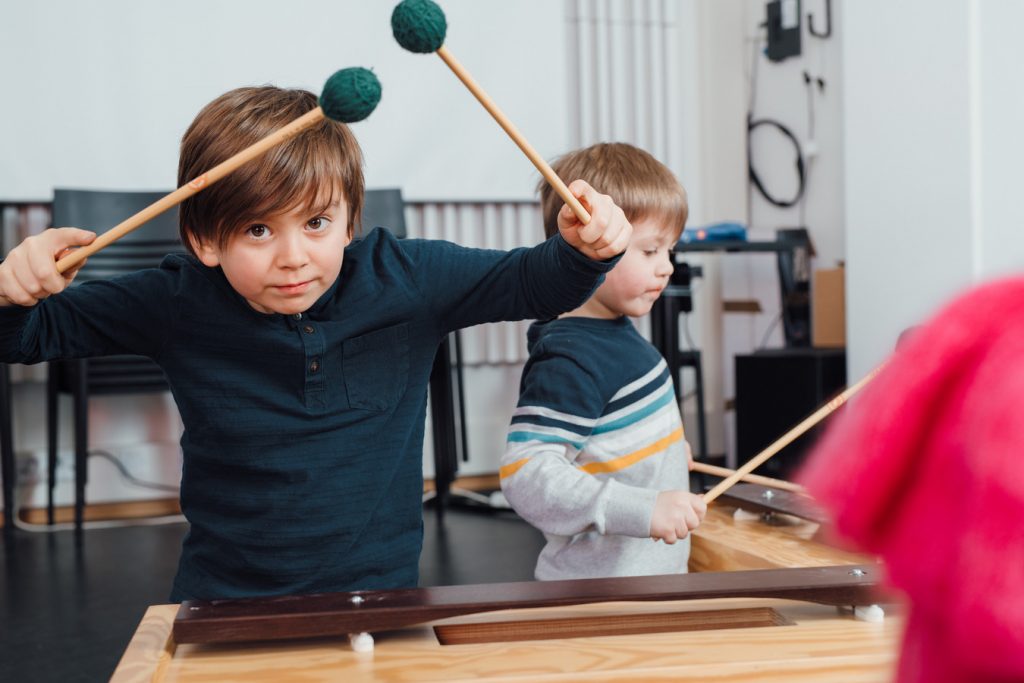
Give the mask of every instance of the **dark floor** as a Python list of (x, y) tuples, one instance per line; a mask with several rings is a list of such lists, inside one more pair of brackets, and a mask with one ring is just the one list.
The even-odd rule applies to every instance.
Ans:
[[(0, 545), (0, 682), (21, 681), (104, 681), (109, 678), (148, 605), (167, 603), (185, 524), (86, 530), (78, 542), (73, 531), (42, 533), (14, 530)], [(425, 537), (420, 566), (422, 586), (531, 580), (536, 556), (543, 544), (542, 535), (511, 513), (454, 508), (447, 509), (444, 524), (438, 524), (434, 510), (425, 510)]]

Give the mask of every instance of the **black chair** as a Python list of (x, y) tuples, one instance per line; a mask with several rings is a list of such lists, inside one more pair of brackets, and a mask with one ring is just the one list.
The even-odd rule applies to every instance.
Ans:
[[(54, 521), (53, 495), (55, 486), (58, 443), (58, 394), (69, 393), (73, 398), (75, 461), (75, 528), (80, 531), (83, 519), (88, 451), (88, 398), (95, 395), (143, 393), (167, 391), (168, 387), (163, 371), (150, 359), (140, 356), (121, 355), (49, 363), (47, 388), (48, 474), (47, 520), (51, 525)], [(75, 285), (91, 280), (106, 279), (120, 274), (157, 266), (167, 254), (184, 251), (179, 239), (176, 211), (167, 211), (90, 257), (77, 275)], [(133, 192), (56, 189), (53, 206), (53, 225), (90, 228), (101, 234), (164, 196), (162, 192)]]
[[(431, 372), (429, 386), (435, 478), (435, 509), (439, 518), (443, 516), (452, 483), (457, 473), (460, 452), (464, 460), (467, 455), (460, 337), (457, 330), (443, 340), (437, 352)], [(362, 225), (365, 232), (376, 226), (388, 227), (399, 239), (407, 236), (403, 199), (399, 189), (366, 190), (362, 215)]]

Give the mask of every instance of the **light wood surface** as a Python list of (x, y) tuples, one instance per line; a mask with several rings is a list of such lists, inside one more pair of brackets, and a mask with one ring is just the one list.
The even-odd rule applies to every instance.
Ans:
[(719, 505), (709, 509), (701, 525), (692, 533), (690, 571), (704, 572), (717, 571), (733, 571), (741, 569), (772, 569), (872, 563), (870, 557), (836, 548), (816, 540), (819, 530), (819, 524), (785, 515), (776, 515), (770, 522), (760, 519), (735, 519), (733, 507)]
[[(172, 644), (170, 636), (177, 605), (154, 606), (148, 611), (112, 679), (117, 682), (274, 681), (485, 681), (559, 683), (567, 681), (643, 681), (877, 683), (891, 680), (901, 620), (890, 613), (883, 624), (862, 623), (830, 607), (779, 600), (719, 599), (687, 602), (624, 603), (616, 602), (546, 609), (493, 612), (438, 621), (431, 625), (377, 635), (374, 653), (355, 653), (343, 639), (323, 639), (278, 643), (209, 646)], [(818, 525), (782, 515), (770, 526), (759, 518), (735, 519), (729, 506), (715, 505), (692, 540), (691, 570), (731, 570), (864, 563), (865, 557), (833, 548), (816, 540)], [(779, 615), (778, 624), (739, 627), (723, 618), (709, 630), (559, 638), (528, 641), (441, 645), (433, 626), (478, 624), (487, 625), (518, 620), (617, 619), (635, 623), (635, 615), (651, 615), (651, 622), (680, 619), (680, 613), (697, 613), (771, 609)]]

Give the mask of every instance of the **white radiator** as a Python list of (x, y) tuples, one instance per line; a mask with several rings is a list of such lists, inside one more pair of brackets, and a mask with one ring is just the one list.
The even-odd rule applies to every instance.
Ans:
[[(533, 246), (542, 241), (544, 237), (539, 204), (535, 202), (520, 201), (513, 202), (406, 202), (406, 215), (408, 236), (451, 241), (463, 246), (507, 250), (522, 246)], [(530, 321), (486, 324), (464, 330), (461, 334), (463, 361), (465, 366), (515, 364), (526, 361), (526, 330)]]

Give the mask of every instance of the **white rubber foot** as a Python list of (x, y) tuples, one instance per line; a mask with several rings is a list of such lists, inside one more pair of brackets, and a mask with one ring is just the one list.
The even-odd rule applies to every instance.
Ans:
[(853, 611), (855, 619), (870, 623), (883, 623), (885, 616), (884, 610), (880, 605), (875, 604), (866, 606), (855, 606)]
[(498, 490), (490, 494), (489, 499), (489, 503), (491, 507), (503, 509), (511, 509), (511, 505), (507, 500), (502, 491)]
[(372, 635), (366, 632), (354, 634), (349, 634), (350, 645), (353, 651), (363, 653), (373, 652), (374, 648), (374, 640)]
[(739, 521), (755, 521), (760, 520), (762, 516), (761, 513), (748, 511), (741, 508), (737, 508), (734, 512), (734, 520)]

